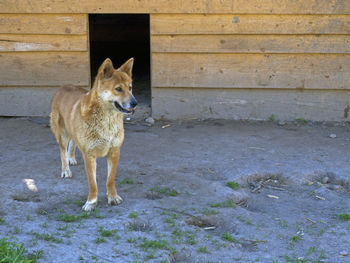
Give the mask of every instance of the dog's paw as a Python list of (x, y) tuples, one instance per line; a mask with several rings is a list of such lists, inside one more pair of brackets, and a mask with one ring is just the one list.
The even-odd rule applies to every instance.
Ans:
[(69, 165), (77, 165), (77, 162), (75, 158), (68, 158)]
[(124, 200), (118, 195), (115, 197), (108, 197), (108, 204), (111, 205), (118, 205)]
[(61, 177), (64, 178), (71, 178), (72, 176), (72, 174), (69, 168), (61, 172)]
[(86, 201), (86, 202), (82, 208), (82, 210), (87, 211), (85, 212), (89, 212), (91, 211), (95, 208), (97, 204), (97, 200), (96, 199), (91, 201)]

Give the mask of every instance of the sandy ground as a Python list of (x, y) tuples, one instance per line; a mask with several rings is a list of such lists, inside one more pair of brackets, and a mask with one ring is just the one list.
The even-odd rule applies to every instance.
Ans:
[[(282, 125), (272, 122), (254, 122), (200, 121), (159, 123), (149, 127), (146, 123), (129, 121), (126, 125), (126, 137), (123, 147), (116, 181), (119, 195), (125, 200), (120, 206), (108, 207), (105, 194), (106, 160), (102, 158), (98, 160), (99, 205), (96, 211), (90, 214), (82, 213), (81, 208), (87, 197), (88, 186), (81, 155), (77, 155), (78, 165), (72, 167), (73, 179), (60, 179), (59, 149), (45, 119), (22, 119), (1, 118), (0, 123), (0, 188), (1, 192), (0, 215), (0, 237), (15, 236), (29, 251), (42, 250), (43, 255), (38, 262), (350, 262), (350, 225), (350, 221), (342, 221), (338, 215), (350, 212), (350, 129), (348, 124), (317, 124), (289, 123)], [(330, 138), (329, 134), (336, 134), (336, 138)], [(231, 182), (233, 189), (227, 186), (227, 182)]]

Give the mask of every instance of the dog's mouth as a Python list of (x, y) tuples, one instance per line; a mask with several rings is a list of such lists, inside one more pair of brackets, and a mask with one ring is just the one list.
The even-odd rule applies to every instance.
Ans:
[(130, 113), (134, 113), (134, 109), (130, 109), (130, 110), (124, 108), (116, 101), (113, 102), (113, 103), (116, 109), (123, 113), (130, 114)]

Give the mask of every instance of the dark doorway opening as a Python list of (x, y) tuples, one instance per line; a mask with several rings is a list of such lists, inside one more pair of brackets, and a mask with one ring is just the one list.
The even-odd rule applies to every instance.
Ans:
[(134, 56), (133, 79), (133, 92), (141, 107), (145, 106), (149, 107), (151, 103), (150, 74), (150, 35), (149, 14), (89, 14), (90, 50), (91, 74), (91, 82), (93, 82), (100, 64), (108, 57), (112, 60), (115, 68), (117, 68), (130, 58)]

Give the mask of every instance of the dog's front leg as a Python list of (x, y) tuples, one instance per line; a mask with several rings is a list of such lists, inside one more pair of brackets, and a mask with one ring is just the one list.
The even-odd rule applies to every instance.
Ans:
[(119, 160), (120, 152), (120, 148), (115, 148), (110, 150), (107, 156), (108, 170), (107, 180), (106, 184), (107, 192), (108, 204), (111, 205), (115, 205), (119, 204), (123, 201), (121, 197), (117, 194), (117, 191), (115, 185), (115, 179), (117, 167)]
[(85, 204), (82, 208), (85, 211), (90, 211), (94, 209), (97, 204), (97, 199), (98, 191), (96, 179), (96, 157), (93, 157), (86, 154), (83, 154), (86, 172), (87, 174), (89, 186), (89, 193), (88, 198)]

